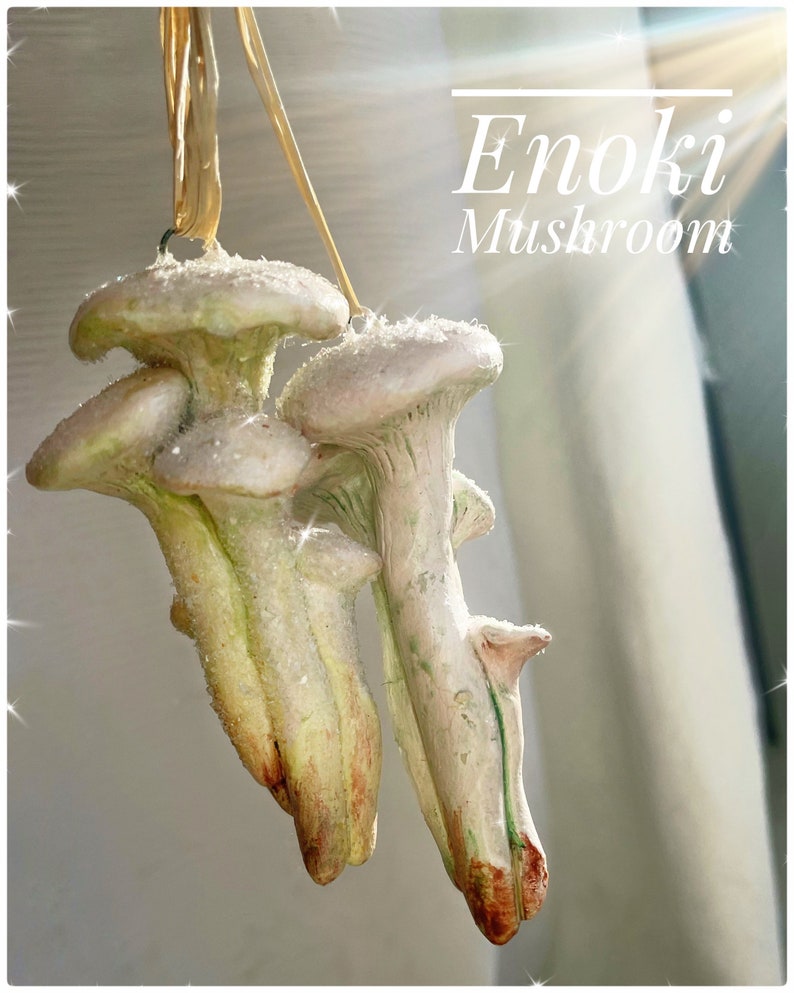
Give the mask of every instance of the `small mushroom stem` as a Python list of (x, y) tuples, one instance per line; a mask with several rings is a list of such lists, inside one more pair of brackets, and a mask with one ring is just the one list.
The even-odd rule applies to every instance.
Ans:
[[(243, 340), (202, 337), (190, 332), (172, 334), (158, 342), (159, 350), (156, 359), (181, 370), (191, 383), (194, 410), (204, 416), (230, 409), (241, 409), (252, 413), (261, 409), (267, 398), (274, 367), (274, 360), (279, 341), (283, 336), (279, 329), (271, 326), (263, 326), (251, 330)], [(150, 349), (137, 349), (133, 343), (127, 348), (136, 357), (150, 360)]]
[[(357, 863), (371, 853), (380, 751), (366, 699), (360, 698), (360, 680), (344, 671), (344, 664), (355, 667), (357, 651), (352, 634), (352, 599), (344, 600), (381, 566), (377, 556), (340, 535), (295, 534), (291, 494), (309, 458), (310, 446), (293, 428), (273, 418), (236, 412), (194, 422), (171, 449), (161, 452), (155, 463), (155, 480), (176, 493), (198, 495), (214, 521), (239, 582), (246, 609), (249, 645), (265, 686), (301, 851), (309, 874), (321, 885), (332, 881), (352, 859)], [(334, 596), (320, 590), (311, 604), (306, 576), (312, 581), (334, 590)], [(347, 614), (350, 637), (328, 633)], [(351, 736), (358, 728), (364, 731), (361, 753)]]
[(309, 619), (316, 643), (330, 682), (339, 716), (340, 744), (346, 787), (347, 817), (350, 851), (348, 860), (351, 865), (360, 865), (370, 857), (374, 849), (376, 835), (377, 803), (381, 764), (381, 734), (378, 712), (365, 678), (355, 627), (355, 598), (362, 585), (380, 571), (381, 561), (377, 554), (344, 536), (341, 531), (322, 528), (306, 528), (296, 533), (298, 567), (303, 575)]
[[(381, 640), (384, 681), (394, 736), (404, 763), (413, 783), (421, 811), (441, 854), (444, 866), (454, 883), (454, 870), (439, 800), (406, 683), (406, 679), (395, 635), (382, 576), (380, 572), (371, 580), (371, 588)], [(295, 512), (302, 522), (333, 523), (355, 541), (370, 548), (376, 547), (372, 489), (364, 461), (355, 453), (318, 444), (313, 451), (314, 457), (301, 480), (301, 487), (294, 499)]]
[(452, 882), (456, 884), (454, 863), (449, 843), (438, 792), (428, 760), (421, 732), (413, 707), (400, 652), (389, 609), (388, 598), (382, 576), (378, 576), (371, 586), (381, 637), (384, 676), (387, 700), (395, 738), (405, 766), (410, 776), (422, 814), (441, 855), (443, 864)]
[(500, 731), (503, 755), (504, 791), (508, 834), (513, 858), (517, 895), (522, 919), (531, 918), (540, 908), (545, 897), (548, 883), (545, 855), (530, 812), (523, 785), (523, 755), (524, 741), (519, 676), (525, 662), (545, 649), (551, 641), (551, 635), (539, 626), (520, 627), (485, 617), (472, 617), (470, 631), (471, 642), (485, 669)]
[(339, 747), (340, 729), (333, 689), (312, 632), (305, 593), (290, 540), (288, 498), (259, 499), (214, 493), (202, 497), (217, 525), (221, 539), (234, 564), (248, 610), (249, 639), (253, 655), (259, 660), (276, 732), (299, 844), (308, 873), (321, 885), (329, 883), (341, 873), (350, 856), (345, 777)]
[(248, 649), (246, 613), (237, 578), (216, 534), (214, 523), (198, 499), (171, 494), (148, 481), (138, 480), (134, 489), (118, 493), (143, 512), (151, 524), (171, 574), (179, 601), (186, 609), (191, 637), (195, 642), (204, 672), (213, 707), (245, 767), (255, 780), (270, 790), (283, 810), (291, 812), (285, 777), (262, 680)]

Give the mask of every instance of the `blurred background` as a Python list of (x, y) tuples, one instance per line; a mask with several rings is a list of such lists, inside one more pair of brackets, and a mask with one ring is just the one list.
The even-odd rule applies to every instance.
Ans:
[[(8, 702), (8, 982), (19, 985), (495, 985), (766, 985), (781, 982), (785, 894), (785, 11), (756, 8), (261, 8), (259, 23), (292, 125), (345, 265), (361, 302), (393, 319), (415, 313), (486, 322), (505, 346), (505, 371), (494, 388), (470, 403), (459, 424), (456, 465), (493, 495), (498, 517), (492, 534), (461, 549), (460, 569), (471, 612), (546, 625), (555, 642), (523, 675), (527, 795), (549, 858), (551, 888), (545, 909), (503, 949), (488, 945), (447, 878), (389, 733), (375, 623), (366, 590), (359, 603), (360, 641), (386, 730), (378, 846), (371, 861), (321, 890), (305, 875), (290, 821), (241, 767), (210, 708), (193, 646), (169, 626), (170, 580), (146, 521), (126, 504), (89, 493), (38, 493), (25, 484), (24, 463), (57, 422), (135, 364), (125, 353), (85, 367), (68, 352), (67, 329), (82, 296), (110, 278), (148, 266), (171, 219), (171, 174), (157, 8), (12, 8), (8, 14)], [(233, 254), (286, 259), (333, 277), (321, 244), (287, 171), (246, 68), (231, 8), (212, 15), (220, 77), (219, 136), (224, 205), (218, 239)], [(527, 221), (568, 216), (577, 202), (594, 218), (732, 219), (731, 253), (630, 253), (618, 241), (603, 253), (455, 253), (466, 205), (484, 220), (508, 205)], [(558, 194), (554, 161), (537, 194), (525, 198), (527, 136), (578, 134), (585, 159), (607, 135), (625, 134), (648, 156), (659, 121), (653, 107), (676, 106), (668, 147), (688, 133), (677, 160), (696, 179), (684, 197), (670, 197), (664, 176), (643, 196), (633, 183), (612, 197)], [(504, 165), (517, 171), (512, 196), (457, 196), (476, 128), (472, 114), (528, 115), (523, 137), (504, 132)], [(734, 96), (680, 99), (452, 98), (455, 88), (731, 88)], [(705, 140), (726, 135), (720, 195), (698, 196)], [(294, 341), (279, 350), (272, 395), (312, 352)], [(195, 257), (201, 246), (171, 241), (177, 257)], [(495, 189), (495, 172), (483, 164), (478, 186)]]

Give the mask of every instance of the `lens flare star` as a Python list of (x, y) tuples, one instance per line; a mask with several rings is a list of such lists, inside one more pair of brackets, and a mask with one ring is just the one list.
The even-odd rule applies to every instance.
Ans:
[(10, 65), (14, 66), (13, 55), (17, 53), (23, 44), (25, 39), (21, 39), (15, 43), (7, 48), (7, 60)]
[(18, 619), (7, 618), (7, 627), (10, 629), (15, 630), (32, 629), (40, 627), (36, 622), (27, 621)]
[(784, 674), (782, 679), (775, 685), (765, 692), (768, 694), (771, 693), (781, 689), (787, 688), (787, 667), (784, 667)]
[(298, 531), (298, 539), (296, 549), (299, 552), (303, 547), (306, 541), (311, 537), (314, 527), (315, 515), (313, 514), (307, 525)]
[(26, 184), (25, 182), (21, 183), (7, 182), (7, 196), (8, 200), (13, 200), (18, 205), (20, 205), (20, 191)]
[(24, 726), (27, 727), (27, 723), (16, 709), (18, 699), (12, 702), (7, 702), (7, 713)]

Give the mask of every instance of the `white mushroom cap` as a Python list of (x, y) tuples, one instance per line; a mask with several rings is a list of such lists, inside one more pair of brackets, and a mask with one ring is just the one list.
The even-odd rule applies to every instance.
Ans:
[(211, 492), (260, 498), (272, 497), (293, 490), (310, 456), (310, 447), (307, 441), (285, 423), (261, 414), (246, 417), (241, 414), (215, 416), (196, 423), (178, 437), (155, 459), (154, 480), (177, 494), (204, 494)]
[(291, 378), (278, 402), (278, 413), (312, 440), (329, 441), (362, 431), (414, 409), (433, 395), (446, 390), (458, 389), (461, 403), (497, 378), (502, 368), (502, 355), (497, 339), (483, 326), (432, 318), (421, 322), (409, 320), (393, 325), (374, 318), (360, 334), (349, 330), (338, 346), (323, 349)]
[(469, 635), (473, 645), (489, 676), (500, 680), (509, 685), (515, 684), (526, 661), (546, 649), (552, 640), (551, 634), (539, 625), (518, 626), (509, 622), (481, 616), (471, 617)]
[(90, 294), (81, 305), (70, 327), (70, 345), (80, 359), (95, 360), (114, 347), (125, 346), (145, 360), (158, 357), (158, 338), (184, 332), (206, 334), (219, 338), (235, 338), (254, 328), (273, 327), (283, 335), (296, 334), (322, 341), (342, 333), (349, 318), (349, 307), (341, 291), (322, 276), (284, 261), (249, 260), (229, 255), (218, 246), (197, 259), (179, 263), (166, 253), (146, 270), (114, 280)]
[(490, 496), (473, 481), (457, 470), (452, 470), (453, 491), (453, 512), (452, 545), (456, 550), (464, 541), (484, 535), (491, 531), (495, 523), (495, 509)]
[(109, 474), (122, 476), (142, 468), (139, 463), (147, 461), (172, 433), (177, 431), (190, 399), (190, 386), (184, 376), (176, 370), (158, 368), (141, 370), (112, 384), (60, 423), (34, 454), (26, 468), (27, 479), (35, 487), (48, 490), (93, 489), (96, 482)]
[(367, 581), (373, 580), (382, 567), (381, 557), (374, 551), (350, 539), (333, 523), (320, 528), (308, 528), (296, 533), (295, 540), (298, 547), (298, 567), (306, 578), (316, 583), (328, 586), (342, 592), (356, 593)]

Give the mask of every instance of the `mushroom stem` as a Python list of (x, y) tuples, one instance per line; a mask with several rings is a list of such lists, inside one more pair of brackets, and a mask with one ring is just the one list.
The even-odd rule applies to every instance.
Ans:
[[(294, 510), (302, 522), (333, 523), (352, 539), (370, 548), (376, 547), (372, 488), (364, 462), (356, 453), (318, 444), (314, 449), (312, 459), (300, 481), (301, 487), (294, 499)], [(404, 763), (413, 783), (421, 811), (441, 854), (446, 869), (454, 883), (454, 872), (440, 805), (406, 683), (405, 673), (397, 644), (382, 575), (372, 578), (371, 588), (381, 640), (384, 681), (394, 736)]]
[(246, 613), (237, 578), (217, 536), (213, 521), (198, 499), (170, 494), (147, 480), (145, 486), (139, 481), (133, 490), (118, 493), (144, 513), (153, 529), (169, 569), (179, 601), (186, 607), (190, 632), (200, 657), (213, 707), (245, 767), (257, 782), (268, 788), (283, 810), (291, 812), (284, 772), (267, 702), (265, 687), (248, 648)]
[[(181, 370), (191, 383), (194, 410), (206, 416), (229, 409), (242, 409), (252, 413), (261, 409), (267, 397), (273, 372), (275, 355), (282, 334), (276, 328), (265, 326), (252, 330), (243, 341), (202, 337), (190, 332), (172, 334), (158, 343), (160, 347), (155, 359)], [(127, 349), (139, 359), (152, 361), (150, 349), (138, 349), (131, 343)]]
[(384, 676), (387, 699), (395, 739), (408, 772), (413, 783), (420, 809), (441, 855), (444, 866), (451, 880), (455, 883), (455, 871), (438, 793), (428, 761), (419, 725), (414, 710), (391, 616), (383, 577), (379, 576), (371, 586), (381, 637)]
[(169, 369), (144, 369), (113, 384), (61, 422), (37, 450), (27, 466), (27, 480), (39, 489), (58, 490), (82, 488), (121, 498), (138, 508), (151, 523), (174, 581), (182, 620), (196, 642), (213, 704), (244, 765), (259, 782), (269, 788), (281, 806), (288, 809), (282, 771), (258, 673), (247, 652), (244, 609), (234, 574), (217, 538), (208, 514), (197, 500), (174, 495), (155, 485), (151, 479), (154, 454), (177, 430), (189, 404), (189, 384), (179, 372)]
[(520, 627), (485, 617), (472, 617), (470, 635), (473, 647), (484, 667), (499, 727), (503, 754), (504, 792), (508, 835), (512, 852), (517, 899), (522, 920), (531, 918), (540, 908), (544, 900), (548, 883), (545, 855), (530, 812), (523, 786), (523, 755), (524, 741), (519, 676), (525, 662), (545, 649), (552, 639), (549, 633), (539, 626)]
[(296, 533), (298, 566), (303, 576), (308, 613), (314, 638), (328, 676), (339, 716), (340, 746), (345, 782), (350, 851), (347, 862), (358, 866), (368, 859), (374, 850), (377, 818), (377, 802), (381, 763), (381, 734), (378, 713), (364, 675), (355, 628), (355, 598), (362, 585), (381, 570), (381, 560), (377, 554), (344, 536), (338, 529), (308, 528)]
[(276, 732), (297, 834), (306, 869), (318, 884), (330, 883), (343, 869), (349, 858), (345, 780), (339, 750), (340, 727), (332, 687), (312, 633), (306, 599), (291, 544), (287, 498), (256, 499), (211, 493), (201, 496), (216, 523), (222, 542), (232, 560), (248, 610), (248, 630), (252, 654), (259, 661)]
[[(360, 697), (361, 681), (341, 672), (343, 665), (356, 666), (356, 650), (352, 633), (352, 598), (344, 599), (381, 565), (377, 556), (341, 536), (317, 536), (310, 529), (303, 542), (293, 527), (291, 493), (309, 457), (309, 445), (296, 431), (275, 419), (238, 412), (195, 422), (171, 450), (162, 452), (155, 462), (155, 479), (176, 493), (197, 494), (209, 512), (237, 576), (246, 609), (249, 647), (261, 673), (273, 722), (301, 852), (310, 875), (320, 884), (331, 882), (351, 859), (359, 863), (371, 852), (380, 761), (379, 741), (366, 700)], [(320, 591), (312, 604), (305, 580), (306, 572), (320, 587), (332, 587), (334, 596)], [(349, 638), (327, 634), (348, 614)], [(365, 732), (360, 749), (351, 736), (358, 728)]]
[(383, 582), (409, 694), (439, 799), (453, 861), (455, 881), (463, 892), (480, 927), (491, 940), (502, 943), (515, 933), (521, 918), (513, 881), (513, 857), (507, 833), (500, 726), (482, 666), (468, 639), (470, 621), (451, 544), (452, 504), (451, 474), (438, 468), (450, 465), (453, 451), (452, 422), (442, 424), (432, 401), (409, 422), (401, 424), (400, 436), (366, 443), (377, 507), (376, 526), (381, 554), (384, 559)]

